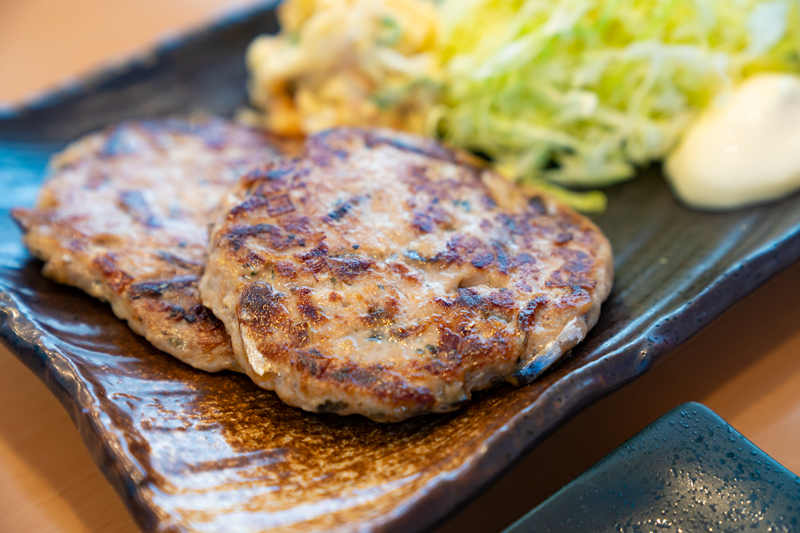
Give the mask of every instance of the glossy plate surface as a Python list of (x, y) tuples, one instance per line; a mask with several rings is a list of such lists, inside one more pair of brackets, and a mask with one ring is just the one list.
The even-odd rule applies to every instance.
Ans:
[(775, 461), (745, 438), (711, 410), (698, 403), (687, 403), (672, 410), (641, 431), (509, 528), (503, 533), (617, 533), (621, 531), (728, 531), (787, 532), (800, 530), (800, 478)]
[(309, 414), (288, 407), (241, 376), (198, 372), (159, 352), (114, 317), (108, 307), (73, 289), (57, 285), (40, 276), (41, 263), (25, 253), (7, 211), (13, 206), (33, 204), (49, 155), (77, 137), (125, 118), (201, 112), (229, 115), (245, 102), (243, 50), (256, 34), (277, 29), (272, 11), (262, 8), (165, 46), (133, 64), (116, 68), (0, 118), (0, 338), (55, 393), (73, 418), (89, 450), (145, 531), (309, 531), (332, 530), (417, 531), (426, 529), (472, 495), (579, 410), (646, 371), (736, 301), (800, 257), (800, 197), (726, 214), (706, 214), (686, 210), (675, 202), (656, 169), (644, 171), (638, 179), (609, 191), (609, 211), (597, 220), (614, 245), (617, 271), (615, 288), (596, 327), (568, 360), (532, 385), (518, 389), (508, 386), (477, 395), (464, 409), (447, 415), (422, 417), (397, 425), (379, 425), (360, 418)]

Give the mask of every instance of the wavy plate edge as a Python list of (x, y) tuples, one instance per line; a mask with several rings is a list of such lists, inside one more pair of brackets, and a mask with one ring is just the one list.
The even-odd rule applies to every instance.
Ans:
[(132, 468), (130, 455), (126, 456), (123, 451), (129, 447), (116, 428), (111, 426), (114, 436), (113, 442), (105, 437), (107, 433), (97, 418), (103, 415), (86, 389), (88, 382), (80, 378), (80, 372), (68, 357), (53, 349), (45, 346), (40, 337), (41, 333), (21, 312), (13, 295), (4, 284), (0, 284), (0, 342), (49, 389), (65, 409), (75, 425), (78, 432), (91, 457), (122, 500), (129, 514), (144, 531), (158, 531), (159, 512), (142, 497), (140, 490), (136, 489), (136, 479), (146, 479), (148, 473), (140, 468)]

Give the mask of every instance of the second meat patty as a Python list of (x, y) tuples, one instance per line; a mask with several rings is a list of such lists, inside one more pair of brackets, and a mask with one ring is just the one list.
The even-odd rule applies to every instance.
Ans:
[(231, 352), (230, 340), (222, 324), (200, 301), (197, 284), (205, 264), (210, 212), (216, 208), (223, 196), (246, 170), (277, 156), (274, 141), (258, 131), (212, 118), (183, 120), (171, 119), (129, 121), (76, 141), (52, 161), (49, 177), (42, 188), (35, 208), (13, 210), (12, 215), (23, 231), (23, 242), (32, 253), (45, 261), (43, 273), (56, 281), (78, 287), (111, 304), (113, 311), (158, 348), (201, 370), (216, 371), (227, 369), (240, 370)]

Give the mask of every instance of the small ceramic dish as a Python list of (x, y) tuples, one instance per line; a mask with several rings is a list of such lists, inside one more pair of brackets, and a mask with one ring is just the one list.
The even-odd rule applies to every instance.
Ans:
[(701, 404), (688, 403), (675, 408), (644, 429), (510, 527), (504, 533), (556, 532), (561, 533), (613, 533), (632, 531), (728, 531), (787, 532), (800, 530), (800, 478), (778, 463), (744, 437), (711, 410)]

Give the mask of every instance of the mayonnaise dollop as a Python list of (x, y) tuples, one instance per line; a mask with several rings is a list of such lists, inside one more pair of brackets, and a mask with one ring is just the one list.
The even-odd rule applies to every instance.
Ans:
[(665, 168), (667, 176), (679, 198), (692, 207), (711, 209), (733, 208), (778, 198), (800, 188), (800, 76), (789, 74), (760, 74), (752, 77), (736, 88), (724, 105), (706, 110), (688, 129), (679, 145), (667, 159)]

